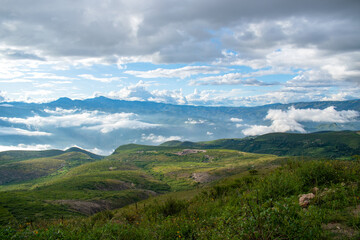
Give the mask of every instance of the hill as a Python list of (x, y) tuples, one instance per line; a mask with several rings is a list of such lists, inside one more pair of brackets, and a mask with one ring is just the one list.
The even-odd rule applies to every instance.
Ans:
[(83, 149), (75, 147), (73, 147), (66, 150), (66, 151), (54, 149), (53, 150), (33, 151), (16, 150), (0, 152), (0, 165), (1, 165), (13, 162), (32, 159), (37, 158), (41, 158), (52, 157), (60, 155), (69, 152), (80, 152), (85, 154), (89, 156), (94, 159), (99, 159), (103, 158), (103, 156), (97, 155)]
[[(226, 177), (253, 169), (270, 169), (284, 160), (274, 155), (270, 155), (246, 153), (233, 150), (218, 149), (204, 150), (200, 149), (194, 150), (154, 146), (145, 146), (132, 144), (119, 147), (112, 155), (100, 160), (95, 160), (88, 157), (89, 161), (73, 166), (67, 166), (75, 160), (79, 163), (81, 155), (85, 157), (84, 153), (75, 152), (67, 153), (50, 158), (43, 158), (27, 160), (14, 163), (19, 165), (3, 165), (4, 172), (9, 169), (20, 174), (3, 175), (4, 180), (9, 184), (0, 188), (0, 201), (5, 208), (7, 213), (4, 219), (12, 218), (22, 223), (26, 218), (35, 220), (41, 218), (56, 218), (60, 216), (67, 218), (80, 215), (90, 215), (102, 210), (118, 208), (159, 194), (195, 189)], [(17, 183), (19, 175), (26, 182)], [(75, 158), (69, 158), (71, 154)], [(33, 174), (23, 174), (29, 172)]]
[(161, 144), (161, 146), (196, 148), (201, 148), (210, 149), (214, 148), (225, 149), (232, 149), (246, 152), (270, 154), (273, 154), (281, 156), (305, 156), (329, 158), (340, 158), (346, 156), (360, 155), (360, 136), (359, 132), (347, 131), (340, 131), (338, 132), (319, 132), (306, 134), (290, 133), (272, 133), (254, 137), (249, 137), (241, 139), (223, 139), (206, 142), (196, 142), (198, 143), (188, 142), (172, 141)]

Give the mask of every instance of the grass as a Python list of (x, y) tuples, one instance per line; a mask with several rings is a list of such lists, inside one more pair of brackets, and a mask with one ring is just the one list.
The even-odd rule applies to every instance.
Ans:
[[(84, 153), (68, 153), (49, 158), (42, 158), (16, 162), (26, 169), (42, 171), (49, 171), (43, 176), (23, 182), (0, 186), (0, 239), (83, 239), (264, 239), (331, 239), (337, 237), (341, 239), (358, 239), (360, 227), (360, 190), (359, 186), (360, 172), (360, 162), (357, 157), (350, 158), (344, 155), (341, 160), (315, 160), (308, 157), (279, 157), (275, 155), (247, 153), (236, 150), (222, 149), (209, 149), (188, 154), (178, 147), (167, 147), (145, 146), (132, 144), (120, 147), (111, 155), (103, 159), (94, 160)], [(300, 195), (314, 191), (314, 187), (318, 188), (308, 207), (304, 208), (298, 204)]]
[[(261, 169), (257, 172), (251, 172), (242, 173), (220, 181), (215, 185), (182, 193), (178, 192), (152, 198), (118, 210), (102, 212), (87, 218), (62, 219), (51, 222), (39, 222), (22, 225), (12, 225), (1, 227), (0, 235), (4, 239), (67, 239), (241, 239), (359, 239), (360, 221), (359, 217), (360, 201), (360, 163), (355, 161), (298, 161), (290, 160), (279, 168), (273, 169)], [(313, 191), (314, 187), (318, 188), (314, 198), (305, 209), (298, 204), (299, 195)]]

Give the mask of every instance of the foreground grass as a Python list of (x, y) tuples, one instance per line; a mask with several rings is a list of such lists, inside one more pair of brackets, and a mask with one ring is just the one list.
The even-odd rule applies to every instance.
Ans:
[[(212, 187), (204, 189), (194, 197), (188, 200), (179, 198), (162, 196), (158, 202), (154, 199), (114, 211), (105, 211), (88, 218), (79, 218), (33, 223), (29, 222), (23, 225), (11, 225), (0, 228), (1, 239), (332, 239), (359, 239), (360, 217), (360, 190), (359, 186), (360, 176), (360, 163), (355, 161), (290, 161), (281, 167), (269, 173), (263, 175), (253, 170), (247, 174), (222, 181)], [(309, 193), (313, 191), (315, 196), (306, 208), (300, 207), (298, 202), (300, 194)]]

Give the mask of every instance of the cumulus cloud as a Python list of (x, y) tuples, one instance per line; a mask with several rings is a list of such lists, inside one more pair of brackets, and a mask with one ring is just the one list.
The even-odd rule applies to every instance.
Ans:
[(275, 109), (270, 109), (265, 119), (267, 120), (271, 120), (272, 124), (269, 126), (258, 125), (254, 125), (248, 128), (243, 130), (244, 135), (257, 135), (269, 133), (274, 132), (285, 132), (292, 131), (304, 133), (306, 132), (301, 122), (327, 122), (344, 123), (349, 122), (355, 120), (359, 116), (359, 112), (352, 110), (337, 111), (333, 106), (323, 109), (296, 109), (293, 107), (291, 107), (286, 111)]
[[(350, 1), (345, 4), (336, 0), (329, 0), (325, 5), (320, 1), (305, 0), (300, 2), (281, 0), (265, 2), (261, 0), (256, 0), (249, 2), (232, 0), (218, 1), (214, 0), (184, 1), (180, 3), (156, 0), (150, 1), (141, 0), (131, 1), (105, 1), (101, 4), (86, 1), (54, 0), (49, 3), (43, 1), (35, 2), (21, 0), (8, 2), (0, 6), (0, 66), (0, 83), (18, 84), (23, 83), (39, 88), (42, 92), (31, 94), (35, 91), (20, 94), (16, 100), (32, 101), (36, 98), (51, 99), (57, 92), (55, 83), (39, 83), (38, 80), (55, 80), (71, 82), (80, 78), (81, 82), (88, 80), (104, 83), (112, 83), (123, 80), (119, 77), (105, 76), (93, 71), (81, 71), (93, 65), (114, 66), (118, 66), (121, 71), (133, 76), (144, 78), (192, 78), (184, 91), (188, 93), (194, 90), (192, 86), (201, 86), (197, 93), (183, 95), (181, 89), (154, 90), (150, 91), (142, 86), (124, 88), (110, 93), (114, 97), (131, 100), (151, 100), (161, 102), (203, 105), (257, 105), (280, 102), (359, 98), (359, 91), (351, 91), (355, 86), (358, 90), (360, 82), (360, 56), (359, 1)], [(226, 92), (222, 93), (219, 85), (236, 85), (258, 87), (271, 86), (276, 87), (275, 92), (254, 96), (260, 92), (248, 92), (242, 96), (225, 98)], [(275, 74), (290, 74), (296, 76), (282, 86), (277, 83), (259, 78)], [(176, 64), (182, 65), (154, 66), (155, 70), (139, 71), (139, 65), (124, 72), (127, 63)], [(45, 69), (70, 70), (67, 74), (46, 73)], [(247, 66), (251, 74), (242, 71), (237, 72), (237, 66)], [(75, 93), (63, 91), (68, 97), (73, 97)], [(74, 74), (73, 69), (77, 69), (76, 76), (66, 77)], [(215, 84), (217, 89), (208, 89)], [(100, 83), (92, 82), (96, 88)]]
[[(71, 110), (65, 111), (62, 109), (58, 109), (54, 115), (43, 117), (45, 116), (36, 116), (25, 118), (16, 118), (0, 117), (1, 120), (9, 122), (15, 124), (23, 124), (32, 127), (40, 128), (43, 127), (59, 127), (63, 128), (74, 127), (80, 127), (84, 129), (100, 131), (102, 133), (106, 133), (122, 128), (137, 129), (141, 129), (152, 128), (160, 126), (159, 124), (149, 123), (143, 122), (136, 119), (136, 114), (132, 113), (117, 113), (111, 114), (98, 111), (83, 111), (75, 113)], [(51, 113), (51, 110), (47, 110), (47, 111)], [(64, 115), (60, 115), (61, 112)]]
[(167, 141), (177, 140), (181, 140), (182, 138), (179, 136), (173, 136), (165, 137), (160, 135), (156, 135), (152, 133), (148, 135), (144, 134), (142, 134), (142, 138), (141, 136), (142, 141), (147, 141), (159, 144)]
[(15, 135), (32, 136), (48, 136), (52, 135), (51, 133), (38, 131), (31, 131), (23, 129), (18, 128), (4, 127), (0, 127), (0, 135)]

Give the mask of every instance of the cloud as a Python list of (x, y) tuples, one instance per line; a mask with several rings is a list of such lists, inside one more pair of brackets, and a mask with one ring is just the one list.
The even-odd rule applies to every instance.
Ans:
[(188, 62), (205, 61), (219, 57), (223, 48), (232, 49), (243, 54), (245, 58), (259, 59), (270, 50), (275, 49), (280, 45), (289, 44), (299, 47), (304, 46), (312, 46), (329, 52), (340, 51), (350, 51), (358, 48), (359, 31), (355, 23), (359, 21), (358, 11), (359, 4), (356, 0), (346, 4), (335, 1), (328, 1), (325, 8), (321, 2), (308, 1), (290, 2), (283, 0), (272, 2), (266, 2), (259, 0), (249, 2), (230, 0), (221, 2), (213, 0), (201, 0), (194, 3), (188, 0), (176, 5), (172, 2), (138, 0), (134, 2), (107, 1), (99, 5), (95, 2), (79, 1), (75, 3), (69, 0), (61, 1), (57, 0), (50, 3), (11, 2), (1, 7), (1, 12), (13, 14), (2, 14), (0, 30), (3, 44), (9, 49), (16, 49), (17, 57), (43, 59), (59, 57), (86, 58), (139, 58), (143, 56), (158, 56), (152, 61), (171, 62)]
[(120, 81), (125, 78), (123, 77), (101, 77), (103, 78), (96, 77), (90, 74), (80, 74), (82, 75), (77, 75), (80, 77), (84, 79), (90, 80), (97, 81), (105, 83), (109, 83), (113, 81)]
[(51, 136), (52, 134), (47, 132), (35, 131), (31, 131), (23, 129), (18, 128), (4, 127), (0, 127), (0, 135), (16, 135), (33, 136)]
[(233, 118), (235, 117), (231, 118), (230, 119), (231, 122), (236, 122), (234, 123), (239, 122), (243, 122), (243, 119), (237, 118)]
[(133, 129), (144, 129), (157, 127), (161, 126), (160, 124), (148, 123), (135, 119), (136, 115), (133, 113), (119, 113), (109, 114), (104, 112), (96, 111), (84, 111), (78, 112), (70, 110), (57, 109), (56, 111), (46, 110), (49, 113), (53, 113), (54, 115), (43, 117), (45, 116), (36, 116), (25, 118), (16, 118), (0, 117), (0, 120), (6, 121), (15, 124), (23, 124), (30, 127), (42, 128), (47, 127), (67, 128), (72, 127), (80, 127), (83, 129), (100, 131), (102, 133), (108, 133), (118, 129), (124, 128)]
[(218, 74), (222, 71), (227, 70), (224, 68), (217, 67), (203, 66), (187, 66), (182, 68), (170, 69), (158, 68), (158, 69), (146, 71), (125, 71), (126, 74), (134, 75), (134, 76), (142, 78), (179, 78), (183, 79), (194, 75), (205, 74)]
[(332, 106), (324, 109), (295, 109), (294, 107), (290, 107), (287, 111), (272, 109), (269, 110), (265, 120), (271, 120), (272, 124), (269, 126), (258, 125), (254, 125), (242, 131), (244, 135), (257, 135), (269, 133), (274, 132), (284, 132), (293, 131), (298, 132), (305, 133), (306, 131), (303, 126), (299, 122), (327, 122), (344, 123), (348, 122), (353, 121), (359, 116), (359, 112), (352, 110), (342, 111), (338, 111)]
[(52, 115), (57, 115), (74, 114), (75, 112), (79, 112), (82, 110), (78, 109), (65, 109), (57, 107), (56, 106), (55, 110), (48, 109), (44, 109), (44, 113), (45, 112)]
[(33, 150), (38, 151), (52, 149), (54, 148), (51, 145), (45, 144), (25, 145), (27, 144), (19, 144), (17, 145), (8, 145), (10, 146), (4, 145), (0, 145), (0, 152), (4, 151), (17, 150)]
[(268, 86), (276, 84), (274, 83), (266, 83), (253, 78), (244, 78), (243, 74), (239, 73), (229, 73), (224, 75), (218, 76), (212, 76), (191, 80), (189, 84), (192, 85), (236, 85), (255, 86)]
[[(255, 0), (251, 2), (230, 0), (223, 1), (201, 0), (194, 2), (186, 0), (177, 5), (172, 1), (146, 0), (126, 1), (106, 1), (100, 4), (86, 1), (54, 0), (49, 3), (42, 1), (33, 3), (28, 1), (21, 0), (9, 2), (0, 6), (0, 61), (0, 82), (21, 85), (18, 83), (33, 83), (34, 87), (49, 91), (41, 96), (28, 92), (19, 96), (16, 100), (32, 101), (36, 98), (50, 99), (58, 93), (57, 87), (48, 83), (40, 83), (31, 81), (55, 79), (69, 82), (75, 79), (88, 80), (108, 83), (122, 80), (122, 78), (101, 75), (104, 66), (117, 66), (122, 73), (141, 78), (168, 78), (172, 81), (176, 78), (184, 79), (194, 77), (184, 89), (149, 90), (141, 86), (125, 88), (111, 93), (114, 98), (133, 100), (149, 100), (172, 103), (204, 105), (258, 105), (277, 102), (285, 102), (317, 100), (340, 98), (345, 99), (358, 98), (359, 91), (351, 90), (360, 86), (360, 56), (359, 1), (350, 1), (345, 4), (339, 1), (331, 0), (324, 4), (320, 1), (305, 0), (300, 2), (283, 0), (269, 1)], [(222, 85), (252, 86), (262, 90), (267, 86), (272, 86), (270, 94), (254, 95), (261, 92), (247, 92), (240, 96), (226, 98), (225, 90), (230, 88)], [(283, 85), (260, 77), (276, 74), (297, 75)], [(140, 64), (125, 72), (128, 63), (178, 64), (172, 65), (150, 66), (156, 70), (138, 71)], [(46, 73), (47, 70), (68, 70), (68, 75), (76, 75), (67, 80), (67, 74)], [(83, 93), (61, 92), (69, 97), (92, 94), (82, 89)], [(201, 86), (197, 93), (189, 93), (195, 89), (189, 86)], [(247, 66), (246, 71), (239, 70), (238, 66)], [(210, 74), (219, 76), (196, 76)], [(97, 67), (88, 71), (93, 64)], [(94, 83), (95, 87), (101, 85)]]
[(148, 135), (144, 134), (142, 134), (142, 138), (141, 136), (142, 141), (147, 141), (159, 144), (167, 141), (177, 140), (181, 140), (182, 138), (179, 136), (173, 136), (165, 137), (160, 135), (156, 135), (152, 133)]
[(187, 121), (185, 121), (185, 124), (195, 125), (198, 124), (203, 124), (207, 121), (205, 120), (199, 119), (197, 120), (190, 118), (189, 117)]

